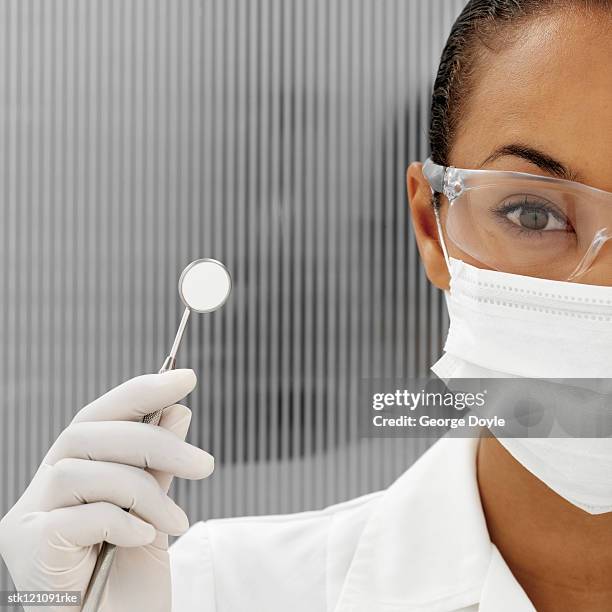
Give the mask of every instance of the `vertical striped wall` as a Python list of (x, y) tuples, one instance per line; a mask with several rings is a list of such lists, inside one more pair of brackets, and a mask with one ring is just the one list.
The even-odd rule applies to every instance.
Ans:
[(403, 174), (409, 161), (426, 157), (429, 93), (441, 46), (464, 0), (0, 0), (0, 510), (3, 514), (21, 494), (49, 445), (81, 406), (128, 377), (159, 369), (181, 315), (175, 281), (189, 260), (208, 255), (225, 261), (234, 276), (234, 293), (223, 311), (192, 318), (178, 362), (197, 371), (200, 385), (187, 401), (195, 413), (189, 439), (216, 455), (216, 473), (205, 483), (176, 482), (174, 493), (192, 519), (316, 508), (386, 486), (424, 450), (426, 441), (358, 439), (355, 384), (362, 375), (421, 375), (438, 355), (446, 326), (442, 295), (427, 284), (410, 230)]

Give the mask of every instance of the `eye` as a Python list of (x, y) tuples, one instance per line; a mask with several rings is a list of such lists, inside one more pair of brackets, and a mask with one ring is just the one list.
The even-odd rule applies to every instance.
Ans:
[(565, 215), (553, 205), (545, 202), (540, 202), (526, 198), (522, 198), (520, 202), (508, 202), (504, 203), (499, 207), (498, 211), (503, 217), (524, 230), (537, 232), (552, 231), (571, 231), (571, 228)]

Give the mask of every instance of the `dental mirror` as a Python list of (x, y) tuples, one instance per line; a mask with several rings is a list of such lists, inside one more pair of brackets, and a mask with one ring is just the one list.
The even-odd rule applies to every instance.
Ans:
[(226, 303), (232, 288), (231, 277), (226, 267), (219, 261), (209, 258), (202, 258), (192, 262), (184, 269), (179, 278), (178, 289), (181, 300), (186, 307), (170, 352), (161, 368), (160, 373), (175, 368), (176, 356), (189, 316), (192, 311), (198, 313), (207, 313), (218, 309)]
[[(159, 372), (163, 373), (175, 368), (177, 352), (184, 333), (189, 316), (192, 311), (198, 313), (207, 313), (221, 308), (229, 297), (232, 287), (231, 277), (226, 267), (219, 261), (209, 258), (203, 258), (191, 262), (183, 271), (180, 276), (178, 286), (179, 295), (185, 307), (172, 347)], [(105, 541), (101, 546), (89, 585), (86, 591), (81, 612), (99, 612), (104, 590), (116, 552), (116, 546)], [(142, 422), (158, 426), (163, 410), (161, 409), (143, 417)]]
[(227, 269), (222, 263), (214, 259), (204, 258), (192, 262), (183, 270), (178, 283), (179, 294), (185, 306), (194, 312), (205, 313), (213, 311), (224, 305), (230, 294), (232, 285), (231, 278)]

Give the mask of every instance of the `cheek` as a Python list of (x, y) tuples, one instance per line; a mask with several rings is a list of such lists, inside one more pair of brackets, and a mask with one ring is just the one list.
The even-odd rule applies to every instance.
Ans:
[(608, 240), (603, 246), (597, 255), (590, 269), (585, 273), (575, 279), (575, 282), (589, 285), (612, 286), (612, 240)]
[(440, 214), (441, 223), (444, 240), (448, 251), (449, 256), (455, 259), (458, 259), (475, 267), (482, 269), (492, 269), (491, 267), (486, 265), (478, 260), (474, 258), (460, 248), (460, 246), (455, 244), (448, 235), (446, 231), (446, 221), (448, 209), (448, 205), (445, 198), (443, 198), (443, 202), (441, 207)]

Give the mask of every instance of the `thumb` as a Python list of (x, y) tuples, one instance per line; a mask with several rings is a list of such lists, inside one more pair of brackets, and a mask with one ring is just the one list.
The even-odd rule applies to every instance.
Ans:
[(75, 416), (72, 422), (122, 420), (141, 421), (144, 416), (179, 401), (193, 391), (197, 381), (194, 371), (190, 369), (177, 369), (158, 374), (147, 374), (135, 377), (112, 389), (83, 408)]

